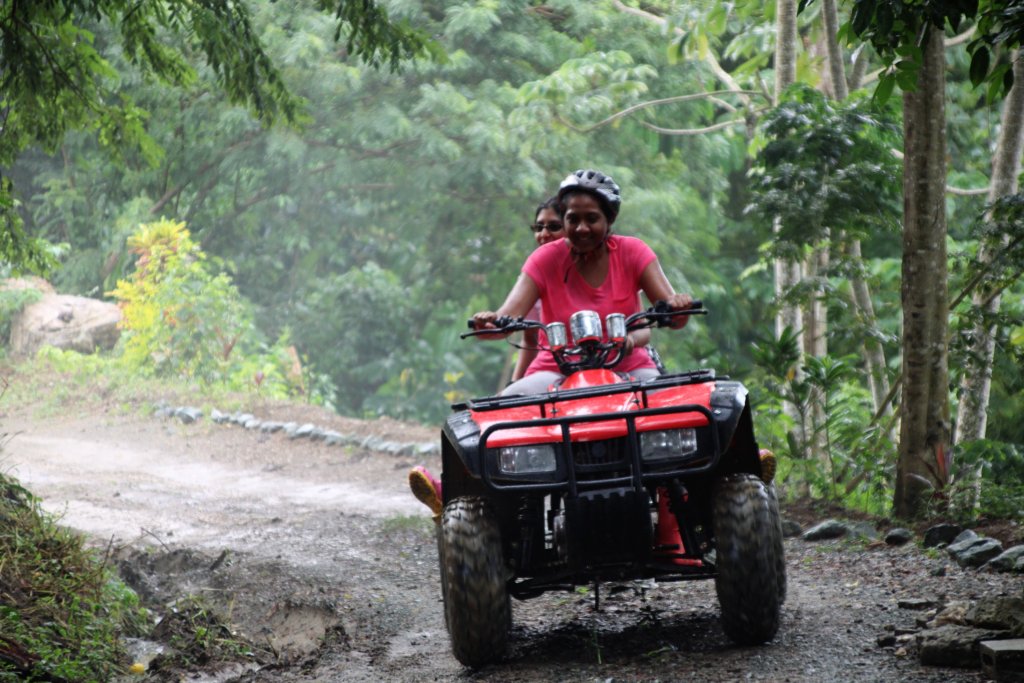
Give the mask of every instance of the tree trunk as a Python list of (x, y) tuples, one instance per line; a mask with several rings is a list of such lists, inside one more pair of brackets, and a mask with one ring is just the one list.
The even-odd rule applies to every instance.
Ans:
[[(890, 388), (884, 351), (881, 342), (873, 336), (866, 335), (864, 340), (865, 358), (868, 370), (868, 380), (873, 402), (875, 414), (886, 414), (889, 409), (883, 410)], [(862, 275), (855, 275), (851, 281), (851, 294), (857, 316), (862, 326), (866, 328), (876, 325), (876, 319), (868, 286)], [(862, 263), (861, 245), (859, 240), (852, 240), (847, 249), (847, 257), (858, 264)]]
[[(837, 0), (823, 0), (822, 10), (833, 95), (836, 100), (843, 100), (849, 95), (849, 86), (859, 87), (858, 69), (854, 71), (852, 84), (845, 75), (843, 51), (837, 37), (839, 25)], [(872, 336), (864, 336), (864, 356), (874, 407), (875, 414), (886, 414), (884, 403), (889, 391), (889, 385), (884, 350), (878, 339)], [(870, 290), (864, 277), (858, 267), (851, 279), (851, 291), (855, 314), (864, 327), (874, 326), (876, 322)], [(862, 261), (860, 240), (853, 240), (846, 249), (846, 256), (860, 266)], [(863, 65), (864, 59), (859, 59), (858, 63)]]
[[(777, 39), (775, 55), (775, 105), (779, 104), (782, 93), (796, 79), (796, 47), (798, 38), (796, 28), (797, 0), (778, 0), (776, 8), (777, 18)], [(799, 306), (784, 301), (784, 297), (801, 279), (801, 262), (776, 259), (774, 265), (774, 284), (776, 300), (779, 308), (776, 317), (776, 337), (778, 338), (787, 327), (799, 333), (803, 330), (802, 314)], [(796, 406), (786, 402), (784, 408), (786, 413), (800, 428), (801, 433), (796, 436), (802, 450), (807, 448), (807, 431), (804, 418)], [(780, 228), (780, 221), (775, 219), (772, 230), (777, 234)], [(802, 334), (798, 334), (799, 352), (803, 354)], [(794, 453), (794, 457), (803, 457), (807, 453)]]
[[(961, 383), (961, 395), (956, 432), (956, 443), (985, 438), (995, 342), (996, 329), (982, 320), (975, 325), (972, 336), (974, 340), (973, 354), (968, 358)], [(1002, 123), (994, 160), (988, 198), (991, 203), (1004, 196), (1015, 194), (1018, 186), (1017, 179), (1021, 169), (1021, 157), (1024, 150), (1024, 65), (1020, 52), (1015, 52), (1013, 58), (1014, 84), (1007, 96), (1002, 115)], [(979, 287), (971, 297), (976, 307), (986, 306), (982, 313), (987, 316), (996, 314), (1000, 306), (1000, 296), (991, 297), (990, 288)], [(986, 264), (991, 260), (998, 245), (983, 244), (979, 252), (979, 260)], [(984, 301), (992, 297), (987, 306)]]
[(823, 0), (822, 11), (826, 37), (829, 71), (833, 98), (838, 101), (846, 100), (848, 93), (848, 84), (846, 79), (842, 49), (838, 41), (837, 36), (839, 25), (837, 5), (836, 0)]
[(948, 482), (950, 428), (948, 394), (948, 309), (945, 202), (946, 142), (944, 101), (945, 67), (942, 31), (928, 25), (923, 47), (923, 57), (915, 91), (904, 93), (904, 207), (902, 284), (904, 388), (901, 404), (901, 428), (893, 511), (900, 518), (913, 518), (922, 515), (934, 491), (942, 489)]
[(775, 53), (775, 83), (774, 100), (776, 105), (780, 103), (782, 91), (795, 82), (796, 78), (796, 46), (798, 41), (797, 28), (797, 0), (778, 0), (776, 4), (777, 24), (777, 39)]

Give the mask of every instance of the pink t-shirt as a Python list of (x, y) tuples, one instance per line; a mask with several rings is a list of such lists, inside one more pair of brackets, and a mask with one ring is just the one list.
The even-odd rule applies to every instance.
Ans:
[[(639, 296), (640, 278), (645, 268), (656, 259), (656, 255), (642, 240), (632, 237), (613, 235), (607, 241), (609, 264), (607, 277), (599, 287), (593, 287), (582, 278), (574, 267), (567, 240), (558, 240), (539, 247), (529, 256), (522, 268), (522, 272), (531, 278), (539, 289), (544, 323), (563, 322), (568, 333), (570, 315), (581, 310), (595, 310), (603, 321), (609, 313), (621, 313), (628, 316), (641, 310)], [(646, 347), (637, 348), (615, 367), (615, 371), (628, 372), (640, 368), (655, 368)], [(526, 375), (546, 370), (558, 372), (558, 366), (550, 353), (541, 352), (527, 369)]]

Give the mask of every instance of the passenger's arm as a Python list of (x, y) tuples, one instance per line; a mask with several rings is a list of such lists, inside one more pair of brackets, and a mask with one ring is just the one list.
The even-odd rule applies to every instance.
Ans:
[(537, 346), (539, 342), (539, 335), (538, 330), (534, 329), (524, 330), (522, 343), (522, 347), (519, 351), (515, 367), (511, 377), (511, 381), (516, 381), (524, 376), (526, 370), (538, 354)]

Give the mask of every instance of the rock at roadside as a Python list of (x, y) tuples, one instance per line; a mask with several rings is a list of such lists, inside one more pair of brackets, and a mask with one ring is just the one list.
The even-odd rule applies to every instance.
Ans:
[(183, 424), (192, 424), (198, 421), (202, 417), (203, 413), (201, 409), (193, 407), (179, 407), (173, 412)]
[(933, 526), (926, 530), (923, 541), (923, 546), (926, 548), (936, 547), (940, 545), (948, 545), (964, 530), (960, 525), (948, 523)]
[(1007, 572), (1016, 571), (1024, 571), (1024, 545), (1018, 545), (1007, 549), (999, 555), (992, 559), (986, 566), (994, 570)]
[(115, 304), (85, 297), (55, 294), (46, 294), (38, 301), (27, 306), (14, 316), (11, 328), (10, 351), (13, 356), (24, 357), (34, 356), (43, 346), (51, 346), (64, 350), (71, 350), (81, 353), (92, 353), (99, 349), (109, 350), (116, 344), (120, 333), (118, 325), (121, 319), (120, 309)]
[(919, 633), (917, 639), (921, 664), (937, 666), (976, 668), (980, 667), (980, 643), (984, 641), (1005, 638), (1008, 632), (948, 624)]
[(913, 540), (913, 533), (911, 530), (904, 528), (892, 528), (885, 536), (884, 540), (886, 544), (898, 546), (904, 545), (912, 540)]
[(1002, 544), (995, 539), (984, 537), (978, 537), (967, 539), (953, 544), (946, 549), (949, 555), (961, 566), (980, 567), (1003, 552)]
[(839, 521), (830, 519), (822, 522), (803, 533), (802, 538), (807, 541), (814, 541), (834, 539), (846, 536), (849, 532), (849, 527)]
[(979, 538), (979, 535), (971, 529), (965, 529), (948, 543), (953, 546), (975, 540)]
[(974, 603), (967, 611), (964, 619), (966, 623), (977, 628), (1009, 631), (1016, 638), (1024, 637), (1024, 598), (1004, 596), (990, 596), (981, 598)]

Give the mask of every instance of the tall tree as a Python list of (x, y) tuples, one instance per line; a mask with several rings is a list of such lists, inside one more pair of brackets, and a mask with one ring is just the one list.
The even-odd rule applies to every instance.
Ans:
[(900, 449), (894, 498), (894, 514), (905, 518), (920, 515), (932, 492), (943, 488), (949, 482), (950, 434), (948, 391), (948, 311), (945, 197), (946, 171), (945, 64), (942, 27), (927, 23), (922, 26), (924, 33), (921, 62), (915, 89), (904, 93), (904, 208), (902, 281), (904, 390), (901, 405)]
[(978, 20), (977, 37), (971, 42), (973, 82), (990, 82), (990, 94), (1013, 83), (1009, 65), (996, 66), (990, 59), (990, 49), (999, 44), (1016, 47), (1024, 35), (1024, 18), (1012, 0), (992, 0), (983, 5), (930, 0), (911, 7), (895, 0), (855, 0), (851, 23), (852, 32), (870, 41), (889, 65), (875, 93), (885, 99), (897, 83), (904, 89), (904, 225), (901, 297), (903, 310), (903, 387), (900, 441), (894, 497), (894, 513), (905, 518), (920, 515), (936, 490), (942, 489), (949, 481), (952, 459), (950, 415), (948, 396), (948, 314), (945, 195), (946, 169), (945, 66), (943, 32), (948, 23), (956, 31), (965, 17)]

